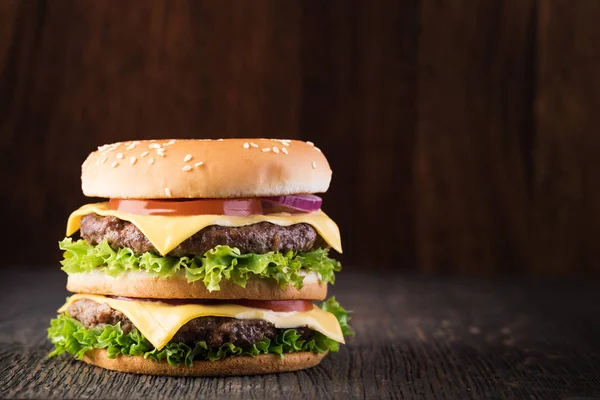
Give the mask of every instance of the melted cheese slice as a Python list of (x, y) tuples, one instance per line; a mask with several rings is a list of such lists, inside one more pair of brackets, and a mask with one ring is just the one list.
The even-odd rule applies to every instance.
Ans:
[(121, 300), (99, 295), (75, 294), (57, 311), (60, 313), (65, 312), (72, 303), (80, 299), (88, 299), (101, 304), (105, 303), (114, 309), (120, 311), (129, 318), (135, 327), (159, 350), (163, 348), (183, 325), (195, 318), (208, 316), (229, 317), (240, 319), (260, 319), (273, 323), (276, 328), (295, 328), (305, 326), (343, 344), (345, 341), (338, 321), (334, 315), (315, 306), (311, 311), (303, 312), (278, 312), (262, 309), (230, 304), (212, 305), (189, 304), (183, 305), (172, 305), (156, 301)]
[(238, 227), (263, 222), (268, 222), (282, 226), (288, 226), (300, 223), (305, 223), (314, 227), (327, 243), (338, 252), (342, 253), (341, 239), (339, 229), (333, 220), (320, 210), (315, 212), (295, 215), (285, 213), (275, 214), (257, 215), (245, 217), (239, 216), (212, 215), (174, 216), (159, 216), (130, 214), (108, 209), (108, 202), (84, 205), (70, 215), (67, 224), (67, 236), (70, 236), (80, 229), (81, 218), (86, 215), (94, 213), (103, 216), (113, 216), (132, 223), (148, 238), (161, 255), (165, 255), (191, 236), (207, 226), (214, 225), (233, 227)]

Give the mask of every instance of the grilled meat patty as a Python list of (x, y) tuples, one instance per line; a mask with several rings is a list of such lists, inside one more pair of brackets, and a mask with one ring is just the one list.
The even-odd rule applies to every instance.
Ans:
[[(202, 255), (218, 245), (226, 245), (237, 248), (243, 253), (251, 253), (262, 254), (272, 251), (285, 251), (306, 252), (321, 248), (329, 247), (312, 226), (302, 223), (289, 226), (280, 226), (266, 222), (261, 222), (255, 224), (238, 227), (209, 226), (201, 230), (174, 248), (168, 255), (176, 257)], [(127, 221), (121, 220), (113, 216), (100, 216), (96, 214), (89, 214), (81, 218), (80, 236), (93, 246), (105, 240), (114, 249), (125, 247), (129, 248), (137, 254), (148, 252), (159, 253), (144, 234), (133, 224)]]
[[(210, 348), (218, 348), (223, 344), (229, 342), (237, 346), (245, 346), (254, 344), (266, 337), (271, 339), (285, 331), (277, 328), (271, 323), (263, 320), (251, 319), (245, 320), (226, 317), (201, 317), (192, 320), (182, 326), (170, 342), (176, 343), (183, 342), (187, 344), (192, 344), (199, 341), (205, 341)], [(69, 306), (67, 311), (70, 316), (80, 322), (87, 328), (102, 327), (106, 325), (113, 325), (119, 322), (124, 332), (128, 333), (135, 327), (129, 319), (122, 313), (106, 304), (101, 304), (88, 299), (79, 299)], [(306, 327), (295, 328), (303, 339), (309, 339), (314, 332)]]

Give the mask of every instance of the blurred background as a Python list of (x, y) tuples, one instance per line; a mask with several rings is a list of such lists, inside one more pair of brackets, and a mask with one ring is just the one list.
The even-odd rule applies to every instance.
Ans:
[(439, 1), (435, 0), (341, 1), (211, 1), (173, 0), (139, 1), (34, 1), (0, 0), (0, 131), (3, 235), (5, 263), (58, 265), (61, 255), (56, 243), (63, 238), (67, 215), (87, 201), (80, 189), (80, 164), (100, 144), (132, 139), (260, 137), (297, 138), (314, 141), (327, 156), (335, 174), (323, 207), (340, 225), (345, 252), (341, 258), (347, 268), (415, 269), (439, 273), (598, 274), (599, 266), (600, 214), (600, 0)]

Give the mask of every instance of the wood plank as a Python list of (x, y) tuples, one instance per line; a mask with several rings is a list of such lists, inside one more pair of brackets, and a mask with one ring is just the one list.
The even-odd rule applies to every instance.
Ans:
[(423, 0), (421, 4), (419, 53), (417, 142), (415, 151), (416, 187), (417, 243), (420, 265), (428, 271), (486, 272), (522, 268), (528, 266), (528, 207), (527, 188), (529, 156), (532, 131), (533, 77), (532, 65), (534, 41), (534, 1), (477, 2), (463, 1), (444, 2)]
[(534, 149), (535, 170), (533, 193), (533, 209), (535, 221), (535, 251), (537, 255), (535, 269), (539, 272), (581, 272), (600, 271), (598, 260), (598, 238), (600, 234), (600, 191), (596, 180), (600, 173), (600, 136), (599, 132), (600, 86), (600, 31), (597, 26), (600, 15), (600, 3), (592, 0), (574, 3), (564, 0), (549, 1), (544, 0), (539, 3), (538, 73), (536, 114), (538, 131)]
[(399, 265), (403, 268), (410, 268), (416, 265), (415, 239), (414, 190), (413, 158), (415, 145), (417, 64), (418, 1), (391, 1), (387, 2), (359, 2), (358, 47), (357, 72), (361, 78), (358, 87), (362, 103), (362, 119), (359, 126), (358, 155), (360, 160), (358, 180), (359, 216), (363, 233), (357, 247), (358, 253), (368, 257), (373, 264)]
[[(46, 138), (44, 134), (55, 109), (56, 99), (54, 89), (60, 90), (60, 77), (54, 73), (57, 62), (48, 64), (43, 54), (45, 46), (52, 37), (44, 28), (48, 17), (47, 9), (43, 7), (43, 3), (19, 2), (15, 5), (11, 2), (0, 2), (3, 29), (7, 30), (3, 40), (11, 40), (3, 45), (2, 64), (0, 64), (0, 155), (0, 179), (6, 189), (3, 193), (3, 222), (13, 228), (9, 245), (13, 252), (23, 259), (23, 254), (42, 255), (38, 260), (47, 259), (48, 255), (56, 252), (56, 244), (48, 242), (32, 232), (44, 231), (47, 226), (52, 226), (56, 214), (48, 211), (55, 203), (46, 197), (46, 187), (57, 181), (56, 177), (60, 175), (60, 168), (55, 168), (57, 159), (44, 152)], [(49, 107), (42, 111), (39, 101), (42, 97)], [(31, 243), (36, 243), (36, 252), (31, 252)], [(76, 177), (79, 171), (73, 170), (71, 176)], [(66, 155), (67, 160), (74, 155)]]
[(353, 263), (357, 258), (367, 257), (376, 265), (392, 265), (397, 259), (402, 259), (402, 267), (413, 266), (415, 262), (414, 235), (412, 157), (415, 117), (414, 107), (417, 23), (417, 0), (404, 1), (352, 2), (341, 1), (328, 3), (306, 2), (304, 10), (303, 42), (303, 92), (302, 131), (309, 139), (318, 143), (330, 161), (334, 172), (331, 189), (325, 196), (325, 210), (339, 223), (346, 252), (343, 259)]
[[(0, 66), (5, 67), (0, 70), (0, 74), (5, 73), (6, 69), (8, 69), (7, 61), (12, 52), (16, 51), (15, 47), (10, 45), (14, 44), (14, 39), (13, 35), (16, 33), (15, 24), (19, 21), (18, 12), (18, 0), (8, 0), (0, 3)], [(4, 95), (1, 99), (7, 99)]]
[(360, 239), (360, 234), (346, 234), (354, 228), (355, 221), (352, 217), (357, 212), (359, 191), (356, 182), (358, 175), (358, 164), (349, 150), (356, 137), (355, 129), (360, 117), (360, 105), (356, 85), (359, 78), (354, 67), (356, 46), (356, 26), (358, 15), (353, 3), (341, 1), (331, 2), (310, 2), (303, 2), (301, 54), (302, 84), (300, 130), (304, 139), (314, 141), (327, 157), (333, 172), (332, 182), (327, 193), (323, 194), (324, 202), (323, 209), (339, 224), (346, 258), (350, 258)]

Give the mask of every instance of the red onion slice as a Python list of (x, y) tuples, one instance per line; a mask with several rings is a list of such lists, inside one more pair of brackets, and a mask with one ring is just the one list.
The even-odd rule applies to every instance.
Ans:
[(295, 194), (293, 195), (266, 197), (262, 197), (264, 211), (268, 213), (271, 212), (287, 212), (291, 213), (296, 212), (312, 212), (320, 209), (322, 204), (322, 199), (318, 196), (311, 194)]

